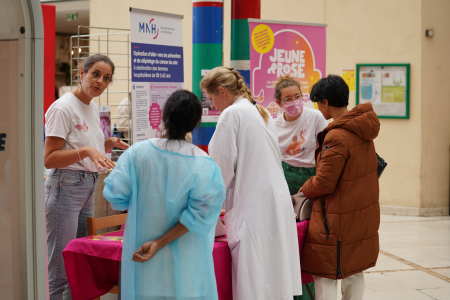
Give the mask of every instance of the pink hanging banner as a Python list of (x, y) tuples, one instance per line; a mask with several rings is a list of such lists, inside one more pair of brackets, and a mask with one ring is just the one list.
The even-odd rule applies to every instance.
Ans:
[(311, 86), (321, 78), (326, 76), (325, 70), (326, 64), (326, 24), (315, 24), (269, 21), (257, 19), (249, 19), (250, 49), (250, 67), (251, 89), (257, 102), (266, 108), (275, 119), (282, 112), (275, 99), (274, 94), (274, 84), (280, 76), (288, 75), (289, 74), (297, 79), (301, 84), (303, 97), (306, 107), (315, 108), (314, 104), (309, 99), (309, 93)]

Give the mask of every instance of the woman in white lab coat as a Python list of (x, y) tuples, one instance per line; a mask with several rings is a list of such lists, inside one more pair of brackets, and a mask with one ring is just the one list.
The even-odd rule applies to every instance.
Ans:
[(274, 121), (263, 107), (256, 103), (241, 75), (234, 68), (218, 67), (209, 72), (202, 80), (200, 85), (202, 90), (215, 108), (221, 112), (215, 132), (209, 145), (209, 154), (220, 167), (227, 191), (225, 203), (225, 218), (228, 241), (233, 261), (233, 300), (259, 299), (276, 300), (292, 299), (293, 296), (302, 294), (298, 243), (295, 218), (290, 195), (283, 173), (277, 134)]

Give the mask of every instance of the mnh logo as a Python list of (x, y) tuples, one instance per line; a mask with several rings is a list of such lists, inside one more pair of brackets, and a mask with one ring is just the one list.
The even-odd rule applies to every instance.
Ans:
[(139, 22), (139, 32), (148, 33), (149, 33), (155, 36), (152, 38), (155, 39), (158, 37), (159, 33), (159, 29), (155, 23), (151, 23), (155, 20), (153, 19), (152, 19), (148, 22), (150, 23), (143, 23)]

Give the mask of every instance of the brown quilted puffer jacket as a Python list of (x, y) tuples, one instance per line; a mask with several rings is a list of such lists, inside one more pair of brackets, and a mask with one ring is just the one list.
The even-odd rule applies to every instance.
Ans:
[(380, 128), (380, 123), (370, 103), (361, 104), (332, 122), (318, 136), (319, 147), (316, 151), (316, 176), (311, 177), (303, 186), (302, 190), (306, 197), (314, 200), (310, 222), (301, 259), (302, 272), (321, 277), (336, 279), (340, 277), (345, 278), (375, 266), (379, 251), (379, 240), (378, 231), (380, 223), (379, 188), (377, 170), (377, 159), (373, 139), (377, 138)]

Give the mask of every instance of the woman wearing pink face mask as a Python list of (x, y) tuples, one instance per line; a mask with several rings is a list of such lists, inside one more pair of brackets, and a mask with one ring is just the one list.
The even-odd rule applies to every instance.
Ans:
[(285, 112), (275, 120), (282, 160), (282, 165), (285, 177), (288, 184), (291, 196), (297, 193), (308, 178), (316, 174), (315, 163), (315, 150), (317, 146), (316, 138), (318, 133), (322, 131), (328, 124), (320, 111), (302, 106), (304, 103), (300, 82), (289, 76), (281, 76), (275, 84), (275, 95), (276, 101), (279, 106), (284, 108)]

